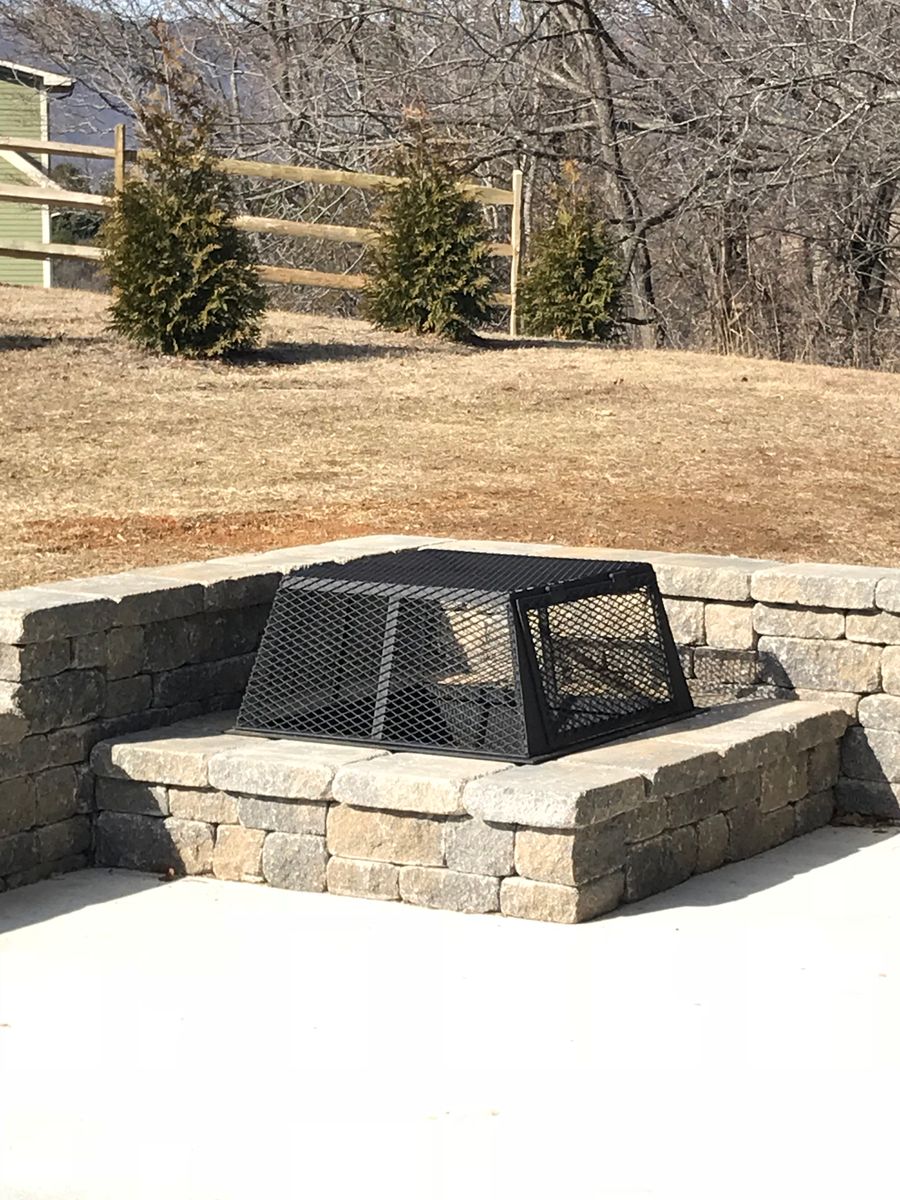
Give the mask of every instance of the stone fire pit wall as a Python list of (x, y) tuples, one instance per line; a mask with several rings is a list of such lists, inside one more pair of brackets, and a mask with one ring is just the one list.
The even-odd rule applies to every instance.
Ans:
[(460, 541), (436, 538), (375, 536), (23, 588), (0, 594), (0, 886), (12, 886), (91, 862), (95, 801), (89, 752), (99, 741), (237, 705), (281, 572), (305, 562), (350, 557), (413, 545), (440, 544), (451, 548), (645, 559), (654, 564), (689, 678), (698, 686), (765, 687), (773, 697), (819, 699), (845, 710), (852, 722), (842, 745), (841, 773), (833, 793), (838, 812), (900, 819), (900, 570), (799, 564), (600, 548)]
[(829, 821), (838, 766), (838, 739), (847, 724), (847, 714), (820, 702), (793, 701), (725, 708), (551, 762), (525, 766), (447, 756), (231, 735), (225, 721), (207, 718), (99, 744), (91, 755), (96, 780), (96, 860), (99, 865), (203, 875), (311, 891), (408, 902), (429, 907), (575, 923), (669, 888), (693, 875), (764, 851)]

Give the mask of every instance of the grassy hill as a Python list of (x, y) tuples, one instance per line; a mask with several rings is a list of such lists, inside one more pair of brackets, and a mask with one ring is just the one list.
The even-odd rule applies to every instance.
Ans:
[(268, 323), (266, 348), (240, 365), (191, 364), (138, 354), (105, 333), (104, 297), (88, 293), (0, 288), (0, 500), (0, 586), (360, 533), (388, 530), (887, 564), (896, 562), (900, 546), (898, 380), (882, 374), (681, 353), (603, 350), (581, 345), (498, 343), (490, 349), (463, 349), (373, 332), (363, 323), (275, 312)]

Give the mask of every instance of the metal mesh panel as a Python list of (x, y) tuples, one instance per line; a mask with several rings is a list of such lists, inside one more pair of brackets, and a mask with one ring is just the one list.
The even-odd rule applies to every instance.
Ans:
[(279, 589), (237, 724), (242, 729), (514, 756), (527, 752), (507, 606), (502, 597), (428, 594), (427, 590), (352, 583), (343, 585), (316, 579), (298, 579)]
[(568, 734), (614, 718), (625, 718), (674, 700), (655, 607), (648, 586), (641, 586), (630, 592), (594, 595), (527, 609), (528, 627), (538, 664), (546, 705), (555, 732)]
[(239, 731), (455, 752), (526, 761), (597, 741), (628, 725), (670, 718), (692, 708), (651, 569), (643, 564), (421, 550), (305, 567), (285, 579), (278, 590), (237, 722)]

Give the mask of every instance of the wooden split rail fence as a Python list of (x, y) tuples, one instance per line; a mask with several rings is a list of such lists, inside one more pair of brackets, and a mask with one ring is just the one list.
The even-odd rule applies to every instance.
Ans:
[[(468, 183), (463, 188), (482, 204), (510, 207), (510, 241), (491, 244), (492, 255), (510, 259), (509, 292), (495, 293), (495, 303), (510, 309), (509, 328), (514, 336), (517, 331), (517, 297), (522, 251), (522, 171), (513, 171), (510, 190)], [(398, 184), (399, 177), (343, 170), (333, 170), (223, 157), (217, 165), (225, 174), (371, 190)], [(0, 151), (19, 156), (54, 155), (113, 160), (116, 191), (125, 184), (126, 164), (147, 157), (147, 151), (126, 149), (124, 124), (115, 128), (114, 147), (0, 136)], [(243, 215), (235, 223), (246, 231), (366, 246), (378, 237), (375, 229)], [(48, 175), (46, 184), (25, 186), (0, 183), (0, 202), (46, 205), (51, 208), (102, 211), (113, 202), (110, 197), (66, 190), (55, 185)], [(356, 291), (365, 287), (365, 275), (263, 265), (258, 269), (265, 282)], [(0, 241), (0, 256), (46, 259), (50, 257), (101, 260), (101, 251), (95, 247), (55, 243)]]

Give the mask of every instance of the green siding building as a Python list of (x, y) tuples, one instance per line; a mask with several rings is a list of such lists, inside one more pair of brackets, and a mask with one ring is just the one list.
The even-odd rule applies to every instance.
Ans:
[[(72, 89), (73, 81), (62, 75), (0, 60), (0, 136), (46, 140), (49, 136), (49, 93), (66, 93)], [(50, 242), (50, 209), (42, 206), (0, 202), (0, 242), (12, 240)], [(0, 183), (43, 187), (47, 181), (48, 156), (24, 155), (14, 151), (0, 149)], [(13, 258), (0, 254), (0, 283), (50, 286), (52, 282), (51, 260)]]

